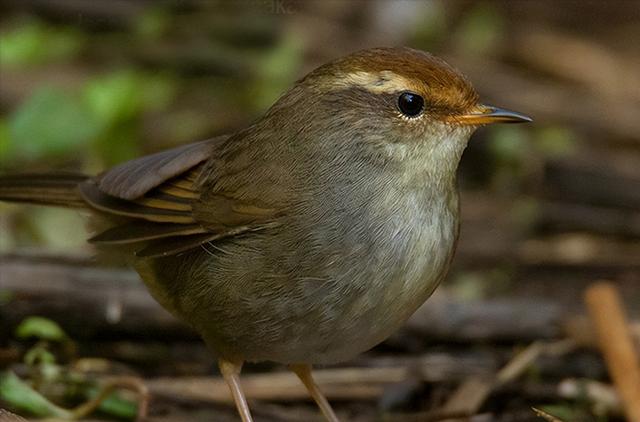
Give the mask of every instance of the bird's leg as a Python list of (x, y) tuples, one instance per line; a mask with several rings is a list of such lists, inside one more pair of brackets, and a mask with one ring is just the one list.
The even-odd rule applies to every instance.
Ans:
[(312, 367), (308, 364), (292, 364), (288, 366), (299, 378), (305, 386), (307, 390), (320, 409), (327, 421), (332, 422), (339, 422), (339, 421), (331, 406), (313, 379), (312, 374)]
[(242, 422), (252, 422), (250, 410), (240, 384), (239, 377), (243, 361), (231, 361), (220, 358), (218, 361), (220, 371), (230, 390), (238, 412), (241, 418)]

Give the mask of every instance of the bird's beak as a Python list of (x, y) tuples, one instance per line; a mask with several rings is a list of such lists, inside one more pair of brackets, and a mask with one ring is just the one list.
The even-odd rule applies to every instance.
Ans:
[(531, 118), (520, 113), (486, 105), (478, 105), (468, 113), (460, 115), (451, 116), (451, 120), (463, 125), (481, 125), (495, 123), (519, 123), (532, 122)]

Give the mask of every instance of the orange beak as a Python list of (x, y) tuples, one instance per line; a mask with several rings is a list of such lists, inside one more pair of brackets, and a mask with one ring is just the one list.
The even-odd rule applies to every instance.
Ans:
[(482, 125), (494, 123), (523, 123), (532, 121), (531, 117), (515, 112), (491, 106), (481, 105), (477, 105), (470, 113), (461, 115), (451, 116), (451, 121), (464, 125)]

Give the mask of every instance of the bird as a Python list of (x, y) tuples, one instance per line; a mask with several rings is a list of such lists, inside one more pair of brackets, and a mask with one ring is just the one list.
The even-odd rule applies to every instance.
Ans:
[(195, 329), (215, 356), (243, 422), (253, 420), (239, 381), (243, 362), (270, 361), (287, 365), (300, 379), (328, 422), (339, 419), (312, 377), (312, 365), (344, 362), (382, 342), (403, 324), (445, 278), (453, 258), (459, 232), (459, 198), (455, 173), (470, 136), (480, 126), (495, 123), (518, 123), (532, 121), (523, 114), (483, 104), (472, 85), (459, 71), (431, 53), (405, 47), (385, 47), (362, 50), (326, 63), (301, 78), (254, 123), (232, 133), (170, 149), (125, 162), (95, 176), (62, 173), (5, 175), (0, 178), (0, 200), (77, 208), (90, 212), (93, 227), (101, 228), (88, 240), (100, 249), (123, 256), (139, 274), (153, 297), (165, 308)]

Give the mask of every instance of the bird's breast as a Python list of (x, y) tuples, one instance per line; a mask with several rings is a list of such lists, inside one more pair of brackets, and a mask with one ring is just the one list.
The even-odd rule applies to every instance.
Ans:
[[(383, 325), (388, 324), (392, 331), (413, 313), (431, 294), (446, 274), (454, 251), (458, 232), (458, 215), (457, 196), (434, 196), (418, 191), (384, 199), (395, 204), (390, 208), (382, 205), (379, 212), (374, 212), (369, 223), (373, 234), (371, 252), (364, 260), (369, 266), (370, 281), (362, 281), (371, 287), (368, 299), (372, 308), (389, 310), (378, 314), (382, 316), (379, 323)], [(384, 213), (383, 209), (393, 209), (393, 213)]]
[[(431, 294), (446, 274), (455, 248), (458, 230), (458, 204), (455, 190), (443, 195), (421, 189), (396, 189), (389, 187), (369, 195), (366, 202), (354, 208), (341, 208), (339, 223), (325, 214), (326, 229), (336, 234), (331, 246), (324, 245), (330, 253), (317, 261), (323, 261), (324, 270), (320, 275), (320, 280), (332, 280), (322, 293), (325, 297), (316, 328), (316, 338), (321, 339), (327, 352), (316, 357), (316, 361), (341, 361), (370, 348), (392, 334)], [(352, 339), (345, 343), (344, 338)]]

